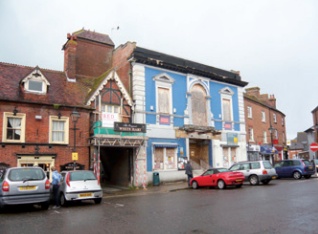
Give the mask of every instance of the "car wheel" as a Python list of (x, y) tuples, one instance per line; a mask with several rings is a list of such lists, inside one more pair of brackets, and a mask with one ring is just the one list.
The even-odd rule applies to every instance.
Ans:
[(48, 202), (44, 202), (40, 204), (41, 210), (48, 210), (50, 203)]
[(302, 176), (300, 172), (296, 171), (293, 173), (293, 178), (297, 180), (300, 179), (301, 179)]
[(94, 199), (95, 204), (100, 204), (102, 200), (102, 198), (96, 198), (98, 199)]
[(218, 190), (219, 189), (224, 189), (226, 186), (224, 181), (223, 180), (219, 180), (217, 183)]
[(195, 181), (192, 182), (192, 187), (193, 189), (197, 189), (199, 187), (197, 182)]
[(305, 175), (304, 178), (307, 179), (311, 178), (311, 175)]
[(266, 180), (262, 181), (262, 184), (266, 185), (269, 184), (270, 180)]
[(249, 177), (250, 186), (251, 185), (258, 185), (259, 184), (259, 180), (257, 175), (253, 175)]
[(62, 206), (67, 206), (68, 203), (63, 193), (60, 194), (60, 199), (59, 199), (61, 207)]
[(234, 186), (237, 188), (241, 188), (243, 184), (239, 184), (239, 185)]

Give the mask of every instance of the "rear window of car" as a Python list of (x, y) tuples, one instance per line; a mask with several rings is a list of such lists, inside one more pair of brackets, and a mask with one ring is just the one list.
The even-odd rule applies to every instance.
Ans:
[(45, 178), (45, 174), (44, 173), (41, 169), (33, 168), (16, 168), (18, 169), (13, 169), (9, 171), (9, 175), (8, 176), (9, 180), (14, 181), (34, 180), (42, 180)]
[(311, 162), (307, 160), (303, 160), (303, 161), (306, 166), (309, 166), (313, 164)]
[(263, 164), (265, 169), (272, 169), (273, 168), (270, 162), (266, 161), (264, 161)]
[(69, 172), (71, 173), (70, 176), (70, 180), (73, 181), (91, 180), (96, 180), (96, 178), (93, 172), (89, 171), (75, 171), (73, 172)]

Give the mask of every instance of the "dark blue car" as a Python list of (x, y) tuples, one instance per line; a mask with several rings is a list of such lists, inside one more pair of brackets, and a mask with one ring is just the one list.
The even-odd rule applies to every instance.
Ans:
[(285, 160), (279, 161), (275, 163), (274, 167), (279, 178), (288, 178), (301, 179), (303, 175), (305, 177), (304, 178), (308, 179), (313, 175), (315, 174), (315, 167), (313, 163), (308, 160), (302, 159), (293, 159), (291, 160)]

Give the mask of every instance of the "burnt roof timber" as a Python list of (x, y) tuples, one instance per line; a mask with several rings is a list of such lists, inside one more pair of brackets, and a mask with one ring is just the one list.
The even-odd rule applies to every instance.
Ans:
[(135, 61), (144, 64), (167, 69), (184, 73), (188, 73), (205, 77), (210, 78), (214, 80), (236, 85), (243, 87), (247, 85), (249, 82), (242, 81), (240, 75), (235, 73), (202, 64), (198, 63), (188, 60), (177, 57), (146, 49), (137, 46), (133, 53), (133, 57)]

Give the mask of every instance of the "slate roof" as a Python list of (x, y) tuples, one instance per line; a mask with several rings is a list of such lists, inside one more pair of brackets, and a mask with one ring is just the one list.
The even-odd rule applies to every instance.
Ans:
[(284, 113), (277, 109), (269, 105), (265, 102), (261, 100), (254, 96), (246, 94), (247, 93), (242, 94), (244, 95), (244, 99), (245, 98), (256, 103), (258, 103), (258, 104), (270, 109), (274, 110), (279, 113), (283, 115), (283, 116), (287, 116)]
[(85, 79), (85, 77), (78, 77), (75, 82), (68, 82), (64, 72), (44, 69), (39, 68), (42, 74), (43, 74), (50, 84), (46, 95), (33, 94), (24, 92), (21, 82), (25, 77), (35, 70), (35, 67), (31, 67), (5, 63), (0, 63), (0, 101), (10, 101), (45, 104), (59, 104), (69, 106), (85, 106), (87, 96), (95, 80), (96, 79)]
[(249, 83), (242, 81), (240, 75), (237, 73), (232, 72), (220, 69), (195, 62), (177, 57), (154, 51), (140, 47), (136, 47), (133, 52), (132, 56), (136, 61), (140, 63), (162, 68), (168, 69), (184, 73), (188, 73), (209, 78), (218, 81), (235, 85), (242, 87), (246, 86)]
[(98, 32), (82, 29), (78, 31), (73, 33), (72, 35), (74, 35), (80, 38), (88, 40), (105, 44), (109, 45), (114, 46), (114, 44), (113, 42), (107, 34), (97, 33)]

